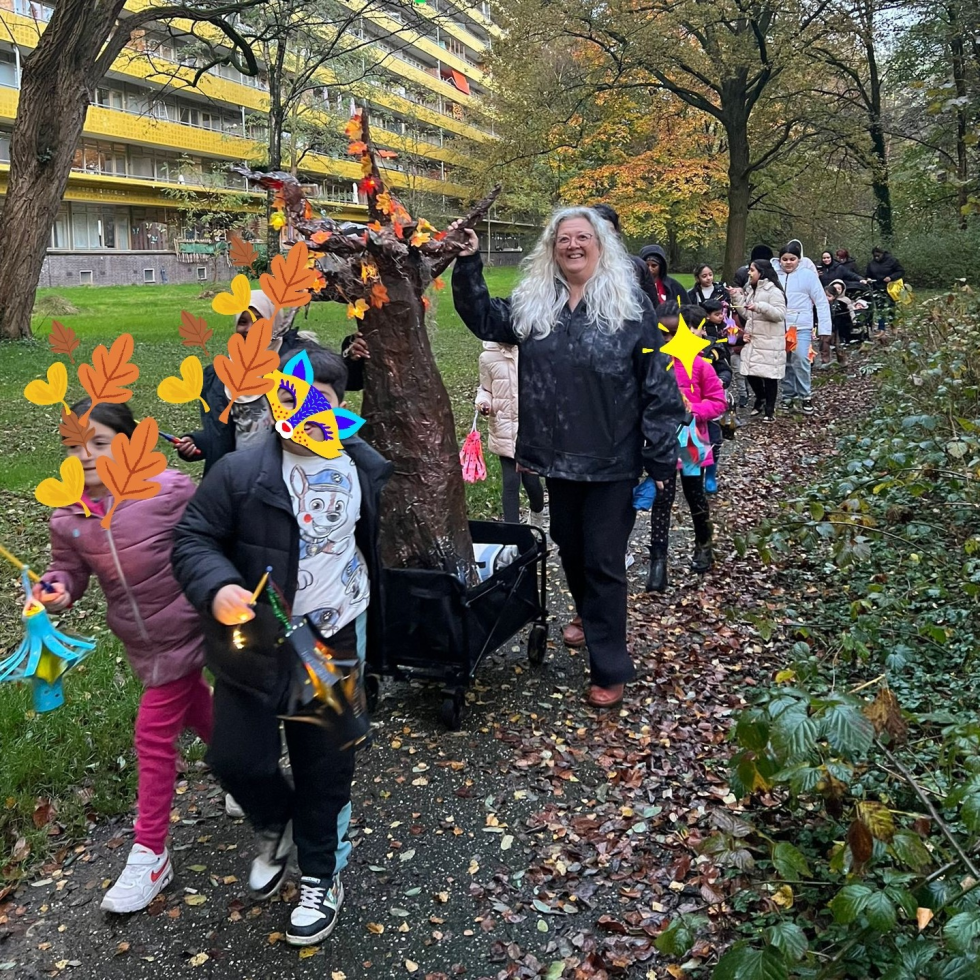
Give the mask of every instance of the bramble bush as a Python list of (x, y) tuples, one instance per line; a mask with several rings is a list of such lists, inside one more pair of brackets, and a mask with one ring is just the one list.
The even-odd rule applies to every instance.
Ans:
[[(772, 980), (882, 977), (888, 980), (963, 980), (980, 976), (980, 725), (977, 715), (980, 587), (980, 300), (966, 287), (917, 308), (901, 327), (902, 348), (885, 351), (863, 370), (877, 375), (878, 406), (844, 438), (823, 480), (785, 504), (781, 517), (758, 527), (737, 546), (779, 566), (800, 607), (784, 610), (784, 623), (757, 620), (760, 633), (785, 632), (791, 660), (736, 720), (730, 778), (732, 793), (746, 801), (744, 813), (718, 812), (714, 831), (701, 845), (702, 861), (710, 861), (741, 884), (730, 904), (744, 914), (743, 936), (722, 956), (712, 975), (715, 980)], [(678, 918), (661, 937), (660, 950), (680, 957), (690, 945), (699, 923)]]

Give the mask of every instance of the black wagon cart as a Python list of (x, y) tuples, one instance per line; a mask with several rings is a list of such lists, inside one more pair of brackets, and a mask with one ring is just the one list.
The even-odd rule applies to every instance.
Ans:
[(449, 572), (411, 569), (386, 569), (384, 573), (385, 605), (385, 637), (379, 662), (369, 662), (366, 681), (369, 707), (376, 702), (382, 676), (405, 680), (418, 679), (441, 684), (445, 692), (439, 715), (448, 729), (459, 730), (466, 691), (484, 657), (502, 645), (529, 624), (533, 624), (527, 643), (528, 660), (536, 665), (544, 661), (548, 639), (547, 580), (547, 538), (538, 528), (517, 524), (470, 521), (473, 542), (509, 548), (514, 560), (493, 572), (476, 587), (468, 587)]

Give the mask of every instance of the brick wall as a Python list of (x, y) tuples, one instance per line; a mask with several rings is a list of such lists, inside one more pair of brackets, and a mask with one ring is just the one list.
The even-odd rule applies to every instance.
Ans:
[[(73, 253), (49, 251), (43, 265), (38, 287), (62, 287), (89, 284), (87, 275), (83, 280), (81, 272), (91, 271), (91, 284), (97, 286), (130, 285), (145, 284), (144, 270), (153, 270), (154, 284), (198, 282), (198, 268), (204, 268), (209, 281), (213, 273), (212, 260), (179, 263), (173, 251), (145, 252), (131, 252), (104, 250), (81, 253)], [(220, 282), (228, 278), (228, 267), (219, 260), (217, 276)]]

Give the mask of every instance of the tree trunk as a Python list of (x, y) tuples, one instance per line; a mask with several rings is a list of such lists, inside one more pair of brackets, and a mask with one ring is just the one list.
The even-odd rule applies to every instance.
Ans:
[(871, 140), (873, 159), (871, 177), (872, 189), (876, 204), (875, 214), (881, 236), (888, 241), (893, 236), (893, 220), (890, 193), (890, 179), (887, 154), (887, 146), (882, 116), (882, 94), (881, 79), (877, 64), (876, 49), (876, 34), (874, 24), (874, 4), (868, 4), (864, 12), (865, 20), (863, 28), (865, 50), (868, 67), (869, 121), (869, 135)]
[(729, 164), (728, 215), (723, 278), (725, 282), (731, 282), (737, 269), (742, 265), (747, 255), (746, 241), (750, 194), (750, 152), (747, 128), (748, 122), (747, 113), (728, 112), (723, 118), (729, 149)]
[(968, 97), (966, 79), (964, 42), (963, 37), (958, 28), (959, 20), (958, 11), (955, 4), (949, 6), (951, 64), (954, 86), (957, 98), (956, 120), (957, 200), (957, 222), (960, 229), (964, 230), (968, 227), (967, 216), (969, 209), (969, 200), (968, 187), (969, 179), (967, 145), (968, 127)]
[(466, 576), (472, 554), (452, 407), (430, 346), (424, 320), (424, 310), (417, 285), (393, 264), (375, 256), (391, 302), (367, 312), (361, 328), (372, 357), (365, 362), (365, 384), (362, 414), (368, 421), (365, 434), (368, 441), (394, 464), (395, 472), (386, 489), (382, 512), (381, 543), (383, 565), (393, 568), (435, 568)]
[(91, 0), (65, 0), (57, 5), (53, 16), (34, 51), (24, 59), (18, 113), (12, 136), (9, 180), (0, 223), (0, 338), (13, 339), (31, 336), (31, 312), (51, 232), (70, 175), (73, 158), (81, 136), (90, 99), (90, 83), (87, 76), (123, 2), (93, 4)]
[[(281, 103), (279, 85), (272, 82), (272, 73), (270, 73), (270, 110), (268, 116), (269, 142), (267, 163), (269, 172), (282, 171), (282, 139), (284, 124), (284, 109)], [(271, 263), (273, 257), (281, 252), (279, 230), (275, 229), (269, 220), (273, 211), (274, 192), (269, 191), (267, 195), (266, 208), (268, 261)]]

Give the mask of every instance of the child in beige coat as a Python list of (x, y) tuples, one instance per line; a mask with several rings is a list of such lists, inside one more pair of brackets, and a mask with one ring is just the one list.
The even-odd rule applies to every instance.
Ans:
[(518, 424), (518, 346), (485, 341), (479, 360), (480, 385), (477, 390), (475, 405), (482, 415), (489, 417), (488, 450), (500, 458), (502, 477), (504, 522), (520, 523), (520, 488), (522, 484), (528, 497), (533, 523), (541, 524), (534, 518), (544, 510), (544, 491), (539, 475), (526, 471), (518, 472), (515, 458), (515, 452)]

